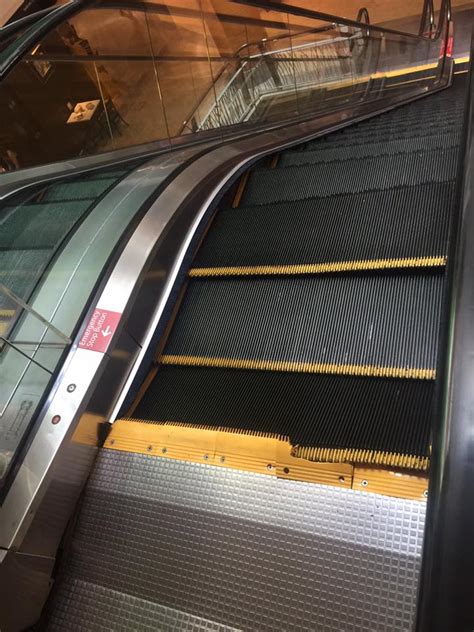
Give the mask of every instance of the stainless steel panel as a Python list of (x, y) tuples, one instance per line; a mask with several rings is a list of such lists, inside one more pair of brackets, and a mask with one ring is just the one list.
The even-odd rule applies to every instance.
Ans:
[[(56, 595), (52, 603), (52, 630), (58, 621), (79, 621), (83, 630), (98, 630), (80, 611), (84, 584), (99, 595), (119, 593), (247, 631), (303, 630), (312, 631), (409, 632), (413, 623), (426, 503), (379, 496), (356, 491), (297, 482), (233, 470), (102, 449), (86, 493), (70, 550), (61, 573), (69, 589)], [(182, 625), (179, 630), (194, 629)]]
[(57, 612), (50, 623), (49, 630), (60, 632), (66, 631), (71, 632), (89, 630), (113, 630), (117, 632), (127, 632), (131, 630), (173, 632), (187, 631), (200, 632), (238, 632), (237, 630), (213, 621), (145, 600), (69, 577), (61, 585), (59, 589), (59, 599), (70, 604), (70, 608), (66, 611)]

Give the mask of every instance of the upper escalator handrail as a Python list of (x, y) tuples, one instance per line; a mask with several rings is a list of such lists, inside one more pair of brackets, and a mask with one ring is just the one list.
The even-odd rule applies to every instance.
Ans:
[[(37, 44), (40, 39), (61, 22), (78, 11), (92, 0), (71, 0), (66, 4), (48, 11), (41, 11), (24, 19), (0, 29), (0, 43), (3, 38), (8, 37), (33, 23), (24, 34), (15, 39), (0, 55), (0, 80), (2, 80), (9, 70), (32, 48)], [(314, 19), (323, 20), (330, 23), (363, 29), (370, 33), (371, 31), (386, 34), (390, 34), (417, 40), (424, 39), (436, 39), (443, 35), (445, 23), (451, 16), (450, 0), (443, 0), (438, 27), (435, 33), (427, 35), (423, 33), (416, 35), (368, 23), (366, 12), (359, 12), (360, 18), (366, 21), (353, 20), (295, 6), (270, 0), (233, 0), (234, 2)], [(422, 24), (426, 24), (427, 12), (433, 4), (427, 1), (422, 18)], [(130, 6), (137, 10), (142, 8), (139, 2)], [(430, 24), (432, 24), (432, 15), (430, 15)]]
[[(51, 30), (65, 19), (80, 9), (80, 8), (90, 0), (70, 0), (69, 4), (62, 5), (52, 10), (45, 12), (42, 11), (27, 17), (27, 24), (33, 22), (33, 25), (22, 35), (16, 39), (0, 55), (0, 80), (4, 78), (8, 71), (44, 36)], [(13, 34), (20, 28), (24, 28), (27, 25), (21, 20), (0, 30), (0, 40)], [(40, 16), (39, 20), (35, 21)]]
[(57, 10), (57, 7), (49, 7), (18, 19), (0, 28), (0, 44), (4, 41), (9, 39), (12, 36), (24, 30), (28, 26), (36, 22), (44, 16), (50, 14), (52, 11)]
[(341, 17), (288, 4), (271, 0), (231, 0), (238, 4), (244, 4), (274, 11), (284, 12), (290, 14), (308, 18), (330, 22), (359, 29), (363, 29), (379, 33), (394, 35), (416, 40), (428, 40), (437, 39), (444, 34), (445, 21), (450, 19), (451, 12), (450, 7), (450, 0), (443, 0), (438, 27), (436, 31), (432, 36), (405, 32), (364, 22)]

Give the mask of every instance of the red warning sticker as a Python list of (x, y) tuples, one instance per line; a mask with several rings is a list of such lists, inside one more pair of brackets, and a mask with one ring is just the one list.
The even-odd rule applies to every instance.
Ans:
[(120, 319), (121, 313), (99, 309), (96, 309), (93, 314), (79, 343), (79, 347), (85, 349), (105, 353), (114, 334)]

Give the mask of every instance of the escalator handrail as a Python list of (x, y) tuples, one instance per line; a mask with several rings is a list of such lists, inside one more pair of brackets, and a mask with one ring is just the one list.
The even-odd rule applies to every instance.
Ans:
[[(68, 4), (62, 5), (50, 11), (37, 22), (18, 40), (0, 55), (0, 80), (2, 80), (6, 75), (39, 40), (60, 23), (80, 10), (92, 0), (71, 0)], [(233, 0), (234, 2), (301, 16), (320, 20), (361, 29), (369, 29), (378, 33), (393, 34), (413, 39), (436, 39), (442, 35), (445, 20), (451, 18), (450, 0), (443, 0), (438, 28), (433, 37), (429, 37), (423, 34), (412, 34), (380, 26), (336, 16), (269, 0)], [(146, 7), (141, 7), (139, 3), (135, 4), (130, 3), (130, 9), (146, 11)], [(422, 15), (422, 23), (426, 22), (425, 15)], [(14, 23), (6, 28), (10, 29), (16, 24)]]
[(0, 28), (0, 45), (5, 40), (10, 38), (11, 36), (24, 30), (28, 26), (36, 22), (43, 17), (50, 14), (52, 11), (57, 10), (57, 7), (49, 7), (25, 16), (7, 24)]
[[(0, 81), (4, 78), (9, 71), (21, 60), (23, 56), (37, 44), (43, 37), (64, 20), (72, 15), (82, 8), (89, 0), (71, 0), (67, 4), (57, 7), (43, 15), (43, 12), (39, 12), (42, 17), (38, 20), (33, 18), (37, 17), (37, 13), (27, 17), (28, 23), (33, 22), (32, 26), (28, 29), (26, 33), (13, 42), (0, 56)], [(7, 27), (8, 31), (0, 31), (0, 37), (10, 35), (15, 32), (16, 21)]]
[(450, 0), (443, 0), (440, 13), (440, 18), (437, 30), (433, 35), (418, 34), (401, 31), (382, 26), (367, 23), (340, 17), (334, 15), (308, 9), (273, 0), (233, 0), (234, 2), (266, 9), (268, 10), (284, 12), (302, 17), (338, 23), (338, 24), (364, 30), (365, 29), (379, 33), (395, 35), (416, 40), (435, 40), (443, 36), (444, 32), (444, 26), (446, 19), (450, 20), (451, 10)]
[[(474, 68), (471, 62), (468, 79), (466, 115), (463, 133), (464, 145), (461, 149), (457, 193), (457, 211), (453, 224), (447, 272), (447, 305), (443, 319), (443, 336), (440, 342), (439, 391), (434, 417), (429, 491), (420, 583), (416, 632), (468, 631), (474, 629), (474, 610), (472, 600), (472, 578), (474, 574), (474, 550), (472, 546), (472, 535), (474, 531), (474, 506), (472, 502), (474, 487), (474, 329), (472, 315), (474, 311), (473, 271), (474, 266)], [(471, 60), (474, 54), (474, 34), (471, 44)]]
[[(269, 38), (261, 39), (243, 43), (236, 51), (233, 56), (236, 58), (240, 57), (240, 53), (247, 48), (255, 47), (264, 42), (266, 44), (281, 40), (282, 39), (287, 39), (293, 36), (290, 34), (284, 34)], [(336, 25), (335, 23), (332, 23), (322, 27), (316, 27), (302, 31), (298, 32), (298, 35), (304, 35), (325, 32), (331, 30), (333, 30)]]

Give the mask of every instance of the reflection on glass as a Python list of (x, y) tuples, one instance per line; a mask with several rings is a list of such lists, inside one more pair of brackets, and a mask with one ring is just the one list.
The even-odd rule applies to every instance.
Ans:
[[(438, 80), (441, 68), (438, 64), (440, 40), (423, 39), (369, 29), (366, 25), (343, 24), (278, 10), (266, 10), (223, 0), (172, 0), (166, 4), (155, 2), (131, 4), (119, 10), (102, 1), (88, 6), (62, 23), (33, 47), (0, 84), (0, 114), (3, 128), (0, 137), (0, 172), (157, 141), (160, 148), (185, 140), (188, 135), (203, 132), (219, 137), (235, 126), (273, 124), (320, 113), (358, 101), (378, 99), (406, 88), (403, 75), (415, 68), (423, 85)], [(368, 6), (371, 23), (383, 21), (394, 28), (399, 9), (391, 5), (382, 16), (380, 3)], [(359, 6), (350, 1), (340, 8), (354, 21)], [(330, 2), (317, 7), (330, 13)], [(418, 28), (421, 9), (416, 7)], [(411, 89), (425, 88), (421, 83)]]

